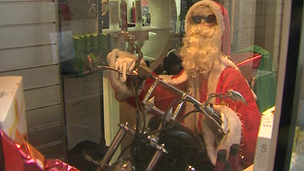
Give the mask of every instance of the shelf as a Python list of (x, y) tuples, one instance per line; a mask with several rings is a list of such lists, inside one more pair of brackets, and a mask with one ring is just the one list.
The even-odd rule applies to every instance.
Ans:
[[(143, 44), (142, 45), (141, 49), (145, 57), (144, 58), (150, 61), (152, 61), (161, 56), (166, 54), (170, 45), (171, 38), (173, 38), (175, 34), (170, 32), (170, 28), (168, 27), (147, 26), (144, 26), (140, 28), (134, 27), (129, 27), (128, 30), (129, 33), (134, 35), (139, 42), (136, 43), (141, 44)], [(119, 27), (118, 29), (104, 29), (102, 33), (107, 34), (118, 32), (120, 31)]]
[[(170, 30), (170, 28), (154, 26), (143, 26), (139, 28), (137, 27), (128, 27), (128, 31), (127, 29), (128, 32), (143, 31), (157, 31), (166, 30)], [(102, 30), (104, 34), (108, 34), (110, 33), (117, 32), (121, 31), (120, 28), (113, 28), (115, 29), (111, 28), (113, 29), (104, 29)]]

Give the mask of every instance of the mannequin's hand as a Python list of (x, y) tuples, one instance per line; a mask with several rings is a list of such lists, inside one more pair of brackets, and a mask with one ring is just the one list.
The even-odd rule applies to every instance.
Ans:
[(127, 78), (126, 75), (128, 73), (130, 74), (134, 68), (135, 68), (138, 57), (130, 53), (122, 51), (118, 49), (113, 49), (107, 56), (107, 60), (109, 67), (112, 67), (118, 70), (122, 74), (118, 74), (119, 76), (119, 81), (124, 82), (125, 82)]
[(236, 131), (240, 128), (238, 123), (240, 122), (239, 119), (239, 118), (235, 112), (230, 108), (226, 106), (222, 105), (213, 105), (213, 110), (220, 114), (222, 122), (221, 128), (222, 127), (227, 132), (232, 131)]
[[(113, 49), (107, 56), (107, 60), (109, 67), (111, 67), (116, 69), (121, 73), (119, 73), (115, 71), (110, 71), (110, 74), (108, 75), (110, 82), (111, 80), (111, 85), (114, 89), (116, 94), (116, 98), (119, 100), (123, 100), (129, 97), (133, 96), (133, 93), (127, 85), (126, 83), (127, 77), (126, 75), (131, 73), (135, 67), (138, 59), (138, 57), (130, 53), (122, 51), (118, 49)], [(145, 64), (144, 60), (140, 61), (141, 64)], [(140, 93), (141, 89), (139, 92)]]
[(130, 74), (135, 67), (136, 63), (136, 60), (134, 58), (130, 57), (118, 57), (115, 64), (115, 69), (119, 70), (122, 74), (120, 78), (121, 81), (124, 82), (127, 80), (126, 73)]
[[(222, 105), (213, 105), (213, 109), (221, 115), (221, 118), (223, 122), (221, 126), (222, 126), (223, 129), (227, 130), (227, 134), (222, 136), (218, 136), (218, 130), (213, 127), (205, 120), (202, 125), (203, 136), (206, 146), (207, 151), (210, 161), (214, 164), (215, 164), (218, 151), (221, 149), (226, 149), (229, 155), (230, 146), (233, 144), (240, 144), (241, 138), (242, 129), (242, 125), (240, 120), (236, 112), (235, 112), (230, 108), (226, 106)], [(216, 146), (215, 144), (214, 142), (216, 142)]]

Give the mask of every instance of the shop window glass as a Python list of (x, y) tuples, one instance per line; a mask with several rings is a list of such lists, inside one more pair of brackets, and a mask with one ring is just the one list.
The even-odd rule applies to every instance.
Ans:
[[(241, 169), (268, 167), (252, 163), (269, 161), (268, 154), (262, 160), (254, 155), (256, 144), (247, 140), (253, 137), (256, 141), (262, 135), (259, 131), (263, 125), (259, 123), (263, 116), (273, 118), (276, 102), (278, 73), (281, 59), (282, 33), (282, 21), (285, 14), (283, 10), (287, 1), (281, 0), (207, 0), (207, 5), (196, 5), (202, 2), (198, 0), (62, 0), (34, 2), (33, 1), (0, 1), (0, 77), (18, 75), (23, 77), (29, 142), (47, 158), (57, 158), (80, 170), (89, 171), (115, 162), (117, 158), (132, 156), (134, 160), (134, 167), (142, 169), (150, 164), (157, 170), (174, 169), (192, 169), (203, 170), (213, 169), (220, 150), (217, 145), (224, 141), (219, 140), (228, 135), (240, 141), (224, 145), (228, 153), (233, 144), (239, 145), (236, 150)], [(302, 108), (299, 104), (299, 115), (294, 150), (294, 156), (302, 152)], [(164, 85), (156, 87), (159, 93), (153, 92), (151, 97), (145, 96), (154, 78), (159, 78)], [(214, 114), (212, 109), (213, 105), (228, 106), (229, 115)], [(117, 147), (110, 146), (117, 134), (124, 137)], [(191, 109), (199, 110), (180, 123), (185, 113)], [(127, 74), (116, 72), (133, 65), (137, 70), (133, 70)], [(197, 33), (194, 37), (205, 36), (211, 39), (192, 39), (187, 36)], [(197, 58), (206, 54), (218, 59), (210, 63), (211, 58)], [(123, 160), (115, 163), (119, 166), (131, 164)], [(216, 98), (210, 101), (211, 105), (204, 103), (212, 95)], [(246, 106), (232, 100), (238, 100), (250, 104)], [(165, 113), (167, 118), (159, 118), (159, 113)], [(238, 130), (238, 134), (232, 135), (230, 129)], [(139, 80), (134, 81), (135, 73), (141, 76)], [(116, 150), (115, 154), (109, 154), (107, 149)], [(207, 138), (209, 129), (213, 132), (210, 139)], [(126, 130), (132, 133), (122, 136)], [(155, 155), (155, 163), (149, 161)], [(183, 103), (188, 100), (195, 104)], [(230, 119), (236, 121), (228, 125)], [(234, 99), (227, 101), (226, 96)], [(185, 48), (188, 42), (191, 48)], [(236, 89), (242, 93), (229, 90)], [(183, 114), (175, 115), (180, 112), (178, 106)], [(164, 151), (170, 154), (165, 157)], [(173, 119), (174, 123), (166, 123)], [(140, 103), (145, 98), (145, 104)], [(156, 108), (153, 104), (162, 106)], [(266, 141), (271, 141), (271, 135)], [(211, 121), (206, 124), (208, 117)], [(209, 94), (216, 92), (221, 94)], [(158, 158), (162, 154), (164, 158)]]

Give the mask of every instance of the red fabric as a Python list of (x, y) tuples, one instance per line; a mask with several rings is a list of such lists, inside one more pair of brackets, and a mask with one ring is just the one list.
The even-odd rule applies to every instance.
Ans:
[[(242, 126), (243, 128), (242, 136), (244, 141), (241, 142), (241, 154), (245, 157), (239, 160), (242, 165), (246, 167), (252, 164), (254, 159), (255, 150), (257, 138), (260, 122), (261, 115), (259, 111), (252, 93), (245, 79), (240, 72), (232, 68), (226, 68), (221, 74), (216, 90), (216, 92), (226, 92), (231, 89), (239, 92), (246, 99), (247, 105), (240, 102), (236, 102), (230, 99), (223, 99), (225, 100), (216, 99), (216, 103), (226, 105), (228, 106), (239, 114), (240, 119), (243, 124)], [(179, 99), (180, 95), (175, 94), (171, 91), (163, 86), (157, 86), (154, 91), (151, 97), (155, 96), (155, 106), (163, 110), (165, 110), (175, 99)], [(200, 83), (200, 102), (204, 102), (207, 97), (207, 81), (205, 80)], [(141, 94), (138, 98), (142, 99), (147, 91), (150, 87), (154, 80), (148, 79)], [(187, 83), (185, 82), (177, 86), (182, 90), (186, 91), (186, 87)], [(125, 100), (134, 106), (135, 106), (134, 96), (130, 98)], [(197, 123), (199, 127), (202, 123)]]
[(224, 23), (223, 22), (224, 26), (224, 29), (222, 39), (222, 44), (221, 49), (224, 54), (229, 55), (231, 54), (230, 47), (231, 42), (230, 41), (230, 27), (229, 16), (227, 11), (225, 7), (220, 4), (216, 2), (214, 3), (217, 3), (220, 7), (222, 12)]
[(226, 99), (222, 101), (219, 99), (216, 100), (217, 103), (227, 105), (232, 109), (237, 112), (240, 116), (239, 116), (242, 123), (242, 139), (244, 140), (241, 145), (241, 153), (244, 157), (244, 159), (240, 159), (240, 162), (245, 168), (253, 163), (256, 145), (257, 139), (260, 123), (261, 115), (259, 111), (256, 103), (252, 93), (246, 81), (239, 71), (232, 68), (226, 68), (222, 73), (216, 91), (219, 92), (227, 92), (227, 90), (232, 89), (239, 92), (246, 99), (247, 105), (240, 102), (235, 102), (230, 99)]

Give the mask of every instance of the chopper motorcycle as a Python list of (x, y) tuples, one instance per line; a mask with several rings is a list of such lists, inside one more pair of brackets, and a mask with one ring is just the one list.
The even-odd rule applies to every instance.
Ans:
[[(207, 170), (214, 170), (214, 167), (208, 159), (206, 148), (203, 139), (191, 130), (183, 125), (182, 122), (186, 117), (196, 112), (205, 116), (208, 121), (216, 131), (219, 136), (224, 136), (230, 131), (227, 127), (227, 121), (219, 113), (214, 110), (211, 101), (214, 97), (225, 98), (229, 98), (236, 101), (246, 102), (242, 95), (234, 90), (230, 90), (225, 93), (213, 93), (209, 94), (207, 100), (202, 103), (185, 92), (174, 86), (167, 83), (157, 76), (152, 74), (154, 70), (137, 62), (135, 68), (131, 74), (126, 74), (132, 85), (136, 106), (141, 110), (136, 110), (136, 123), (135, 127), (131, 127), (127, 124), (119, 124), (119, 129), (109, 147), (102, 160), (98, 163), (100, 171), (150, 171), (154, 170), (158, 171), (171, 170), (177, 171), (198, 170), (202, 171)], [(176, 99), (168, 106), (166, 110), (162, 110), (153, 104), (156, 97), (151, 97), (153, 92), (159, 84), (180, 95), (180, 98)], [(126, 147), (130, 149), (128, 157), (119, 157), (113, 164), (109, 164), (113, 156), (127, 133), (129, 133), (134, 137), (132, 143)], [(141, 88), (142, 84), (147, 78), (151, 78), (155, 81), (148, 90), (141, 102), (138, 98), (138, 90)], [(139, 62), (144, 56), (135, 43), (135, 37), (127, 32), (122, 32), (118, 34), (124, 37), (135, 48)], [(194, 105), (194, 110), (183, 115), (182, 108), (187, 101)], [(121, 73), (116, 69), (105, 66), (99, 66), (99, 70), (108, 70)], [(148, 113), (157, 113), (149, 120), (146, 119)], [(122, 153), (126, 150), (125, 148)]]

